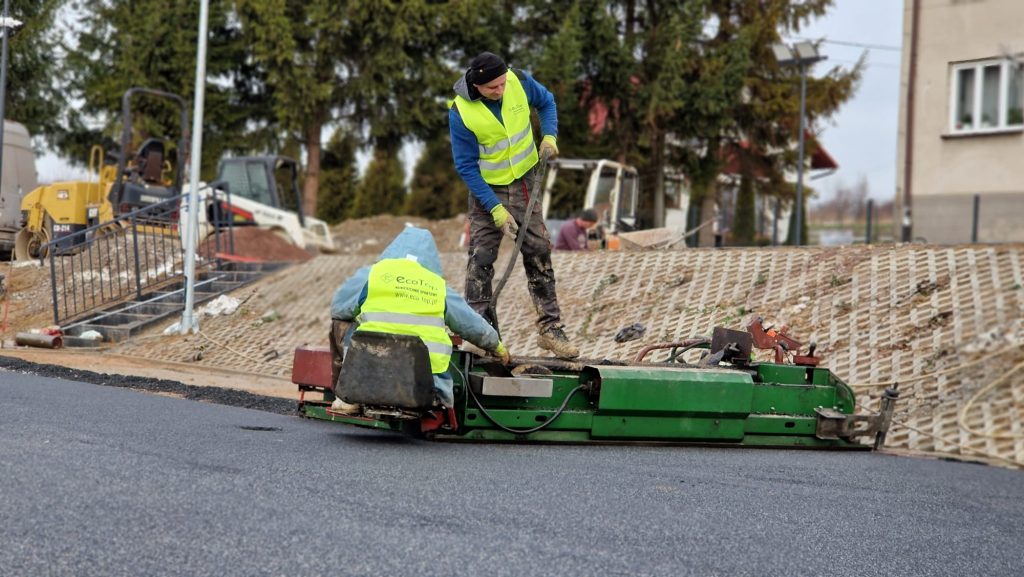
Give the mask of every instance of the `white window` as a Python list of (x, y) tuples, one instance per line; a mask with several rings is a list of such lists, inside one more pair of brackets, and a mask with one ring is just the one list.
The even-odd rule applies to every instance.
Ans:
[(1024, 74), (1016, 64), (1006, 59), (999, 59), (952, 65), (952, 78), (950, 132), (955, 134), (992, 132), (1024, 129)]

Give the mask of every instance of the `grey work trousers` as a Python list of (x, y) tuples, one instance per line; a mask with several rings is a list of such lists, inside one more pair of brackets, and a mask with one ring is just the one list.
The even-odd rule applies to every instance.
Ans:
[[(470, 237), (468, 266), (466, 280), (466, 299), (469, 305), (493, 325), (497, 327), (497, 319), (491, 316), (492, 280), (495, 272), (494, 267), (501, 241), (506, 236), (495, 225), (491, 214), (485, 210), (476, 198), (470, 195), (469, 208)], [(551, 241), (542, 216), (542, 199), (538, 198), (526, 230), (521, 252), (529, 288), (538, 317), (537, 324), (541, 332), (551, 328), (562, 328), (560, 312), (555, 289), (555, 278), (551, 262)], [(532, 190), (537, 165), (522, 177), (506, 186), (492, 186), (493, 190), (512, 218), (520, 225), (525, 221), (525, 212), (531, 195), (542, 193)]]

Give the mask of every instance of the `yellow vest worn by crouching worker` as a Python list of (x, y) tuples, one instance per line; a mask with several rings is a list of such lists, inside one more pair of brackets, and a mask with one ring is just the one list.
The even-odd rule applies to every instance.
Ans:
[(452, 102), (456, 106), (466, 127), (476, 135), (479, 145), (479, 167), (483, 178), (488, 184), (501, 186), (506, 185), (521, 177), (538, 162), (538, 154), (534, 141), (530, 119), (530, 110), (526, 93), (516, 75), (509, 69), (506, 78), (506, 88), (502, 98), (501, 110), (502, 122), (480, 101), (470, 101), (458, 95)]
[(444, 320), (446, 285), (442, 277), (409, 259), (385, 259), (372, 266), (368, 278), (367, 297), (361, 308), (357, 331), (368, 331), (417, 336), (424, 342), (429, 353), (432, 374), (442, 373), (448, 370), (452, 349), (452, 343), (445, 329)]

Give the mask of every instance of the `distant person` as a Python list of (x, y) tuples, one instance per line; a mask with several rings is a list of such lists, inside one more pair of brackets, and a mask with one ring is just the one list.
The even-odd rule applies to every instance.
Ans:
[(578, 214), (573, 220), (565, 222), (559, 231), (558, 237), (555, 244), (555, 250), (567, 250), (571, 251), (588, 250), (588, 232), (594, 228), (597, 224), (598, 219), (594, 211), (590, 209), (585, 209)]
[[(450, 102), (449, 120), (454, 165), (471, 192), (469, 212), (470, 229), (469, 256), (466, 284), (466, 299), (473, 309), (487, 317), (491, 314), (493, 269), (504, 233), (514, 238), (531, 196), (543, 193), (532, 189), (540, 158), (557, 156), (557, 110), (554, 98), (550, 91), (522, 70), (510, 69), (500, 56), (485, 51), (472, 59), (466, 73), (452, 86), (456, 97)], [(525, 231), (521, 249), (522, 259), (535, 309), (538, 313), (538, 345), (562, 358), (576, 358), (580, 353), (565, 334), (555, 288), (555, 277), (551, 263), (552, 246), (542, 215), (540, 203), (536, 203)], [(531, 108), (537, 109), (542, 136), (538, 151), (531, 124)], [(489, 318), (490, 323), (497, 325), (497, 319)]]
[[(444, 407), (454, 407), (453, 381), (449, 371), (452, 343), (445, 326), (469, 342), (499, 358), (504, 365), (510, 362), (509, 354), (494, 328), (468, 305), (461, 295), (447, 286), (442, 275), (441, 262), (434, 238), (428, 230), (409, 226), (404, 229), (384, 250), (374, 265), (361, 267), (336, 290), (331, 303), (332, 326), (330, 340), (333, 362), (333, 380), (336, 387), (340, 363), (348, 338), (352, 332), (364, 330), (419, 337), (427, 347), (437, 398)], [(359, 413), (359, 405), (344, 403), (339, 397), (331, 408), (349, 414)], [(341, 331), (345, 323), (355, 321), (346, 331)]]

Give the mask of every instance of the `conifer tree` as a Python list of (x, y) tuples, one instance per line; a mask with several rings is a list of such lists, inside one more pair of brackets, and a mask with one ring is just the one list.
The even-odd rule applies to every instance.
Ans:
[(445, 219), (466, 211), (469, 192), (464, 182), (455, 170), (451, 153), (450, 139), (445, 134), (428, 143), (414, 170), (409, 194), (406, 200), (405, 213), (411, 215), (434, 219)]
[[(110, 147), (120, 135), (121, 96), (131, 87), (146, 87), (176, 94), (184, 98), (191, 118), (196, 65), (199, 7), (197, 3), (150, 0), (97, 0), (81, 11), (75, 41), (68, 51), (63, 68), (71, 98), (79, 102), (80, 109), (68, 113), (69, 125), (67, 132), (58, 144), (62, 155), (72, 162), (85, 162), (92, 144), (105, 143)], [(243, 67), (245, 50), (238, 28), (228, 16), (229, 0), (210, 0), (202, 173), (205, 179), (211, 178), (221, 157), (228, 151), (241, 151), (254, 144), (247, 140), (252, 122), (261, 116), (259, 109), (241, 96), (249, 79)], [(178, 110), (163, 101), (141, 98), (132, 104), (135, 112), (136, 145), (145, 137), (156, 136), (176, 140), (180, 132)]]
[(347, 218), (352, 211), (355, 199), (357, 180), (355, 161), (356, 140), (350, 131), (344, 128), (340, 128), (334, 132), (325, 149), (321, 165), (321, 180), (318, 191), (317, 217), (331, 224), (339, 222)]
[(49, 144), (56, 144), (63, 130), (62, 116), (63, 108), (66, 104), (65, 92), (58, 83), (61, 48), (54, 31), (56, 14), (65, 0), (10, 0), (9, 13), (12, 18), (22, 21), (22, 26), (10, 33), (8, 44), (9, 55), (6, 92), (5, 116), (26, 126), (32, 136), (40, 138)]

